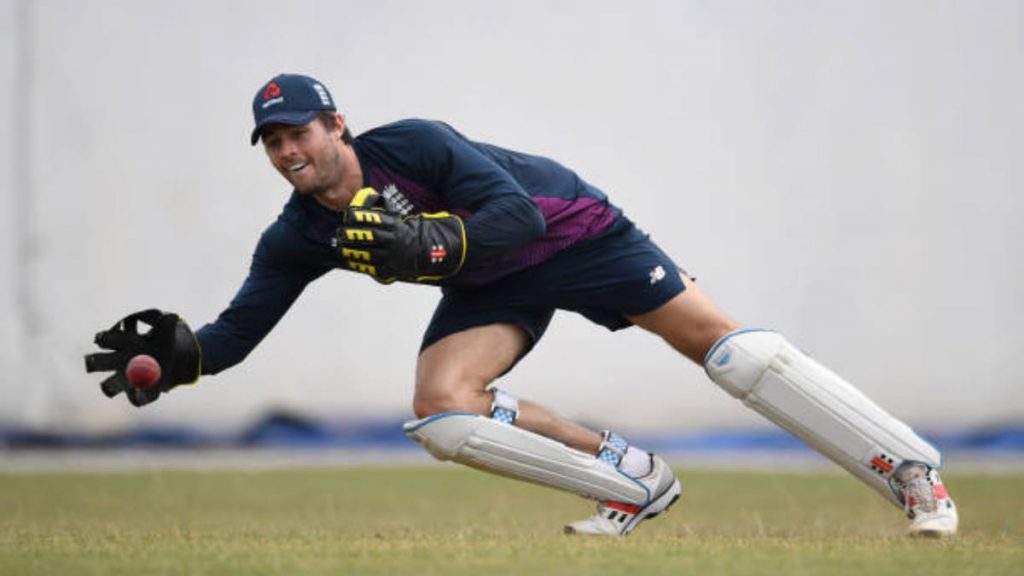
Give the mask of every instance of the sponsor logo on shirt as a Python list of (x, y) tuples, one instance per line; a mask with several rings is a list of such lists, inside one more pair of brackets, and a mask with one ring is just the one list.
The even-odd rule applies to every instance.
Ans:
[(411, 214), (415, 208), (413, 204), (402, 194), (394, 183), (386, 185), (381, 192), (389, 211), (395, 212), (405, 216)]

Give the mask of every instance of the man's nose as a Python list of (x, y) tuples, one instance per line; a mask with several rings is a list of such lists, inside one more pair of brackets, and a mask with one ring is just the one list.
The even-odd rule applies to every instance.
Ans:
[(298, 152), (298, 148), (296, 143), (290, 139), (284, 139), (281, 144), (280, 153), (282, 157), (286, 158), (291, 156)]

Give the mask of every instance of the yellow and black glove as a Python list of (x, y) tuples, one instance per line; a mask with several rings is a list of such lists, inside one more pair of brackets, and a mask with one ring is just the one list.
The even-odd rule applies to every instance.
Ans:
[[(194, 383), (200, 376), (201, 352), (195, 336), (185, 321), (174, 314), (155, 309), (148, 309), (125, 317), (111, 327), (96, 334), (94, 341), (99, 347), (110, 351), (86, 354), (85, 358), (86, 372), (115, 372), (101, 383), (101, 389), (105, 395), (112, 398), (124, 391), (132, 404), (139, 407), (154, 401), (163, 393), (181, 384)], [(126, 366), (131, 358), (141, 354), (150, 355), (157, 361), (161, 369), (160, 378), (155, 386), (144, 388), (132, 387), (125, 374)], [(144, 330), (140, 329), (140, 323), (149, 326)]]
[(371, 188), (364, 188), (357, 193), (345, 214), (344, 224), (337, 230), (335, 244), (351, 270), (367, 274), (382, 283), (388, 284), (397, 281), (420, 283), (435, 283), (455, 275), (461, 270), (466, 254), (465, 226), (461, 218), (448, 212), (426, 213), (404, 216), (387, 210), (383, 198)]

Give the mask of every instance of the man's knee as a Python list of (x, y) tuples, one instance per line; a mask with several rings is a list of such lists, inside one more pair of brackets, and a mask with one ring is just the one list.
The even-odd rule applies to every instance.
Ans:
[(513, 324), (493, 324), (472, 328), (452, 334), (432, 344), (421, 353), (417, 364), (416, 379), (416, 391), (413, 403), (413, 410), (417, 417), (424, 418), (442, 412), (457, 412), (489, 414), (492, 396), (485, 388), (512, 366), (527, 344), (527, 336), (524, 330)]
[(442, 412), (457, 412), (483, 414), (488, 414), (491, 401), (491, 394), (483, 389), (484, 385), (462, 386), (431, 386), (427, 384), (419, 384), (413, 400), (413, 411), (417, 418), (425, 418)]

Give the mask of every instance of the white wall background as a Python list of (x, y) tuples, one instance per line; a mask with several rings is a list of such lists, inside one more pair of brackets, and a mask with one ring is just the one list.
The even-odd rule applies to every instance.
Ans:
[[(1024, 214), (1024, 4), (1018, 1), (563, 2), (442, 0), (437, 2), (0, 0), (0, 130), (0, 304), (7, 313), (0, 327), (0, 424), (107, 431), (147, 423), (187, 423), (215, 430), (243, 425), (274, 405), (329, 417), (408, 415), (416, 349), (436, 297), (434, 289), (408, 286), (381, 288), (365, 277), (336, 273), (314, 284), (247, 363), (141, 410), (105, 399), (81, 366), (94, 332), (129, 312), (153, 305), (180, 312), (197, 326), (214, 318), (237, 289), (258, 235), (275, 217), (289, 192), (258, 148), (249, 148), (250, 99), (262, 82), (282, 70), (314, 74), (330, 87), (356, 131), (410, 115), (444, 119), (472, 137), (557, 158), (603, 189), (689, 270), (730, 313), (748, 324), (774, 326), (907, 421), (932, 430), (1024, 419), (1024, 391), (1018, 373), (1024, 315), (1021, 218)], [(550, 403), (566, 415), (631, 431), (753, 425), (760, 422), (654, 338), (636, 329), (613, 335), (569, 315), (560, 315), (542, 344), (505, 382), (509, 390)], [(389, 318), (365, 337), (371, 313)]]

